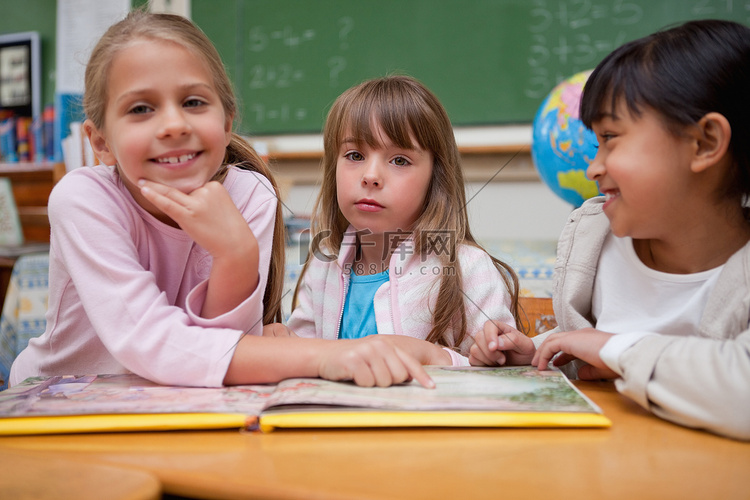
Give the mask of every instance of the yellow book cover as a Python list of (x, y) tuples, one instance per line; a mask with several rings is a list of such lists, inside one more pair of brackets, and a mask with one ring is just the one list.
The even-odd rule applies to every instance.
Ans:
[(193, 429), (239, 428), (259, 429), (266, 432), (279, 428), (412, 427), (608, 427), (612, 422), (559, 371), (540, 371), (532, 367), (510, 367), (490, 368), (429, 366), (425, 368), (436, 383), (436, 389), (426, 389), (414, 382), (383, 388), (363, 388), (348, 382), (336, 382), (310, 378), (289, 379), (274, 385), (250, 385), (216, 388), (162, 386), (133, 375), (98, 375), (33, 378), (0, 393), (0, 435)]

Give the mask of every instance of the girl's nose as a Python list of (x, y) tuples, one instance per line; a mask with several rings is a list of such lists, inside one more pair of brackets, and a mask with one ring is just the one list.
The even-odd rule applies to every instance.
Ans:
[(158, 133), (159, 138), (182, 136), (190, 132), (191, 128), (189, 123), (183, 113), (182, 108), (167, 108), (162, 111), (163, 113), (162, 119)]
[(603, 154), (600, 148), (594, 158), (589, 165), (586, 171), (586, 177), (593, 181), (597, 181), (606, 171), (604, 165), (604, 161)]
[(376, 162), (372, 161), (366, 167), (362, 177), (362, 186), (382, 187), (382, 180), (379, 168), (376, 164)]

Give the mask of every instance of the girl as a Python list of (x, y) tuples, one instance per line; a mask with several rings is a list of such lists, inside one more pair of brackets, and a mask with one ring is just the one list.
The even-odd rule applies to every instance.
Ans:
[[(50, 196), (51, 237), (49, 306), (46, 333), (31, 341), (12, 366), (11, 384), (29, 377), (67, 374), (131, 372), (160, 383), (205, 386), (226, 384), (274, 382), (290, 376), (319, 376), (335, 379), (352, 379), (365, 385), (395, 383), (414, 377), (427, 386), (431, 382), (417, 362), (390, 346), (357, 345), (336, 346), (293, 339), (268, 339), (260, 336), (264, 324), (279, 321), (284, 259), (283, 227), (275, 183), (265, 164), (246, 142), (231, 132), (236, 105), (231, 85), (215, 48), (200, 30), (183, 17), (135, 11), (109, 29), (94, 48), (85, 73), (85, 129), (96, 155), (107, 165), (75, 170), (62, 179)], [(278, 364), (278, 357), (295, 352), (294, 362)], [(370, 366), (369, 357), (388, 365), (389, 370)]]
[(626, 44), (605, 58), (590, 76), (581, 101), (581, 119), (596, 132), (600, 147), (586, 174), (597, 182), (604, 196), (590, 200), (572, 215), (559, 240), (554, 301), (559, 330), (543, 337), (535, 353), (533, 345), (508, 327), (494, 328), (477, 337), (471, 362), (486, 365), (505, 358), (499, 351), (508, 348), (517, 361), (529, 361), (543, 369), (557, 352), (554, 365), (562, 366), (575, 358), (585, 363), (576, 373), (582, 379), (617, 378), (617, 389), (664, 419), (742, 439), (750, 439), (750, 242), (750, 211), (747, 206), (750, 189), (750, 108), (746, 92), (750, 84), (750, 28), (728, 21), (694, 21)]
[(487, 254), (475, 241), (468, 226), (464, 185), (458, 152), (449, 118), (436, 97), (419, 82), (406, 76), (392, 76), (365, 82), (341, 94), (330, 110), (324, 130), (324, 179), (314, 210), (311, 249), (295, 293), (295, 306), (287, 326), (299, 336), (332, 339), (359, 338), (377, 333), (410, 352), (424, 364), (468, 364), (467, 357), (472, 335), (489, 317), (516, 324), (518, 280), (510, 267)]

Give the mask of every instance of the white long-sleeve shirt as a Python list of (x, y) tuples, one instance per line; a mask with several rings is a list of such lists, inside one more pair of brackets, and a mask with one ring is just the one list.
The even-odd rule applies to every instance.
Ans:
[[(682, 334), (637, 333), (637, 338), (616, 335), (608, 342), (633, 341), (620, 345), (605, 346), (602, 353), (622, 377), (615, 382), (619, 391), (662, 418), (690, 427), (706, 429), (712, 432), (750, 441), (750, 309), (750, 242), (729, 258), (723, 267), (703, 309), (698, 327)], [(602, 209), (603, 197), (590, 199), (572, 214), (559, 239), (556, 265), (553, 301), (558, 327), (554, 331), (569, 331), (598, 326), (592, 310), (592, 296), (602, 247), (610, 229), (608, 220)], [(552, 331), (533, 338), (538, 346)], [(638, 300), (651, 300), (649, 296)]]
[(99, 166), (73, 170), (54, 187), (48, 203), (51, 228), (49, 299), (46, 331), (19, 354), (11, 369), (10, 384), (14, 385), (28, 377), (73, 374), (133, 373), (159, 383), (174, 385), (220, 386), (238, 341), (244, 332), (257, 335), (262, 333), (263, 300), (270, 259), (277, 201), (270, 183), (259, 174), (231, 167), (223, 184), (257, 238), (259, 250), (259, 283), (254, 292), (235, 309), (213, 319), (200, 318), (213, 258), (183, 231), (160, 222), (137, 204), (112, 167)]

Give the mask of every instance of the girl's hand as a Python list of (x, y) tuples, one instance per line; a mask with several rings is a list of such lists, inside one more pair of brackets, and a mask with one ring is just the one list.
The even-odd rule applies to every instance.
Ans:
[(381, 339), (389, 342), (418, 360), (421, 365), (452, 365), (452, 358), (442, 347), (424, 340), (402, 335), (383, 335)]
[(535, 353), (535, 348), (532, 340), (521, 332), (507, 324), (490, 321), (485, 322), (483, 331), (477, 333), (474, 337), (475, 342), (470, 349), (469, 361), (471, 365), (479, 366), (510, 365), (522, 365), (530, 363)]
[(585, 329), (567, 332), (557, 332), (550, 335), (542, 344), (537, 351), (531, 363), (541, 369), (547, 369), (548, 363), (559, 351), (563, 353), (554, 360), (554, 366), (561, 366), (575, 359), (579, 359), (589, 364), (579, 368), (578, 377), (583, 380), (612, 379), (620, 376), (612, 370), (601, 360), (599, 353), (604, 344), (611, 338), (612, 334), (591, 328)]
[(385, 387), (415, 379), (425, 388), (434, 388), (435, 385), (418, 360), (405, 352), (391, 342), (379, 335), (372, 335), (361, 339), (332, 341), (326, 350), (321, 352), (318, 365), (318, 376), (331, 380), (353, 380), (358, 386), (373, 387), (371, 386)]
[(286, 326), (280, 323), (273, 323), (264, 326), (262, 336), (267, 337), (298, 337), (295, 333)]
[(215, 181), (209, 182), (188, 194), (166, 185), (141, 179), (139, 183), (142, 195), (159, 210), (176, 222), (195, 242), (209, 252), (213, 258), (208, 287), (200, 316), (213, 318), (232, 310), (249, 297), (258, 285), (259, 277), (259, 248), (255, 236), (223, 185)]
[(188, 194), (166, 185), (141, 179), (139, 183), (143, 196), (157, 208), (173, 220), (194, 240), (215, 258), (230, 253), (234, 253), (237, 248), (247, 249), (257, 244), (250, 228), (223, 185), (215, 181), (209, 182)]

